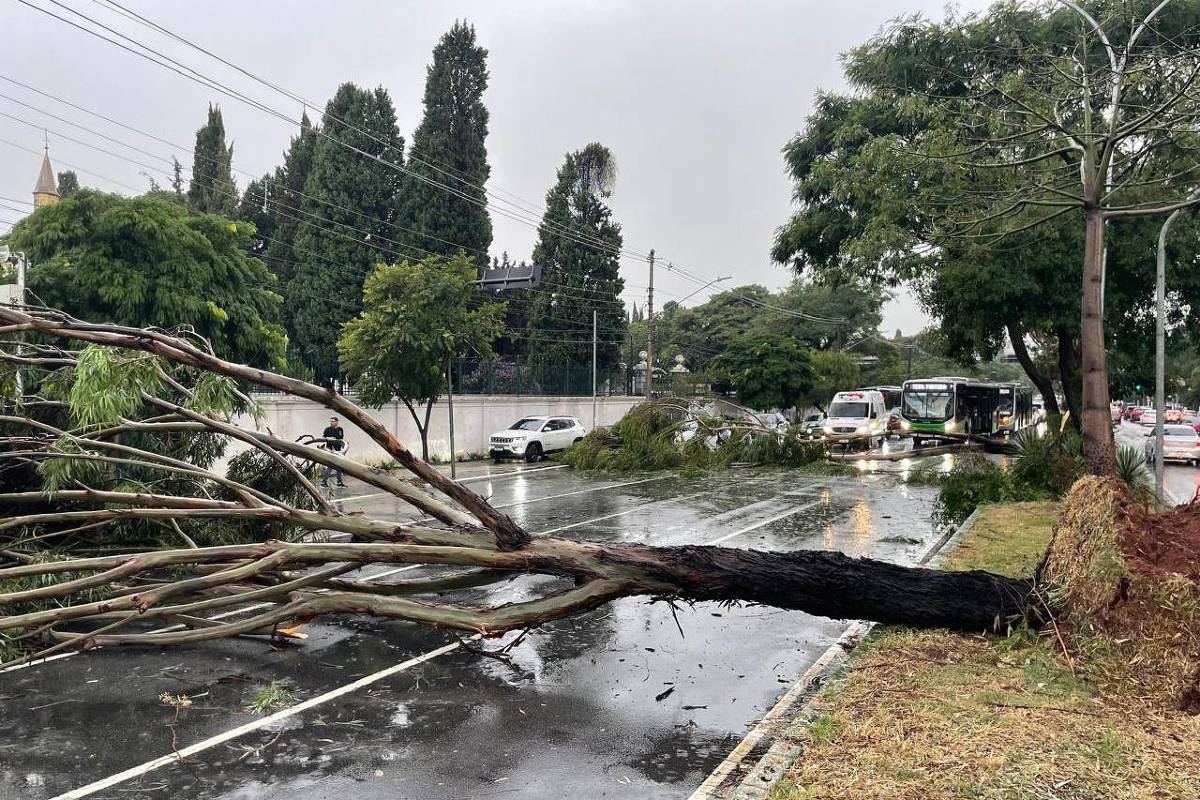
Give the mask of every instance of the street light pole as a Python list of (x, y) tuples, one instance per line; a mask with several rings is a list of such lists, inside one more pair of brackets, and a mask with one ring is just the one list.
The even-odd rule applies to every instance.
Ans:
[(597, 310), (593, 309), (593, 331), (592, 354), (592, 428), (595, 431), (597, 420)]
[(1156, 287), (1155, 400), (1156, 407), (1154, 461), (1155, 494), (1161, 503), (1163, 498), (1164, 466), (1163, 437), (1163, 422), (1165, 399), (1165, 291), (1166, 239), (1170, 226), (1179, 214), (1181, 210), (1176, 210), (1167, 217), (1160, 229), (1157, 252)]
[(652, 400), (653, 367), (654, 349), (654, 333), (655, 329), (653, 304), (655, 252), (652, 248), (649, 252), (649, 277), (647, 307), (647, 360), (646, 383), (645, 387), (647, 400)]

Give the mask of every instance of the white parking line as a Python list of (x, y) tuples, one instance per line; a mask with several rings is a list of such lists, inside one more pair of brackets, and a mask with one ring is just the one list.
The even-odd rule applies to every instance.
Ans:
[[(675, 477), (674, 475), (665, 475), (615, 484), (609, 484), (597, 487), (520, 501), (499, 505), (494, 505), (493, 508), (501, 509), (530, 504), (608, 489), (612, 489)], [(394, 495), (384, 492), (376, 493), (339, 499), (335, 498), (335, 502), (342, 503), (351, 502), (382, 497), (390, 497)], [(428, 519), (427, 516), (420, 519)]]
[[(270, 715), (224, 732), (181, 749), (174, 753), (156, 758), (116, 774), (57, 796), (51, 800), (77, 800), (176, 762), (281, 720), (315, 707), (455, 650), (460, 646), (460, 642), (454, 642), (379, 671)], [(710, 545), (724, 542), (825, 502), (818, 500), (797, 506), (787, 511), (704, 543)], [(610, 515), (614, 516), (644, 509), (644, 505)], [(664, 503), (685, 498), (669, 498), (657, 502)], [(542, 535), (564, 529), (559, 528), (537, 534)], [(397, 570), (411, 569), (421, 565), (410, 565)], [(646, 481), (633, 481), (622, 486)]]
[(173, 753), (143, 763), (119, 773), (59, 795), (52, 800), (78, 800), (157, 769), (270, 725), (414, 667), (457, 649), (462, 645), (456, 641), (448, 644), (299, 703), (275, 713), (255, 720), (183, 748)]

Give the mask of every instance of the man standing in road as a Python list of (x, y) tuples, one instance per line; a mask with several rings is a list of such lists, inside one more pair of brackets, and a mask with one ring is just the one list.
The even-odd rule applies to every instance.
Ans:
[[(340, 425), (337, 417), (331, 417), (329, 425), (324, 430), (322, 435), (323, 441), (322, 446), (326, 449), (336, 453), (342, 452), (344, 445), (344, 430)], [(322, 473), (322, 488), (329, 488), (329, 479), (331, 474), (336, 474), (336, 483), (338, 487), (345, 487), (342, 470), (324, 465)]]

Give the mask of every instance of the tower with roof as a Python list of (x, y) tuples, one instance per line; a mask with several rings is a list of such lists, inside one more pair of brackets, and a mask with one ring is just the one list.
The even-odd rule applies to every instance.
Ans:
[(38, 179), (33, 192), (33, 202), (35, 209), (56, 203), (59, 199), (59, 195), (54, 171), (48, 156), (48, 144), (45, 149)]

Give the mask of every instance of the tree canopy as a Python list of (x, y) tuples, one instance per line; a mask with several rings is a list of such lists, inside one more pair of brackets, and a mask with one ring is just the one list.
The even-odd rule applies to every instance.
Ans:
[(550, 366), (590, 362), (593, 310), (601, 333), (597, 361), (601, 372), (617, 364), (626, 324), (624, 305), (620, 298), (625, 283), (621, 277), (619, 256), (623, 243), (619, 224), (613, 221), (607, 201), (612, 194), (616, 171), (615, 157), (604, 145), (594, 143), (567, 155), (553, 187), (547, 192), (545, 209), (532, 258), (542, 269), (544, 290), (535, 296), (529, 315), (531, 350), (539, 364)]
[[(488, 131), (488, 111), (481, 98), (488, 85), (487, 50), (477, 45), (474, 27), (457, 21), (434, 48), (432, 63), (428, 66), (423, 102), (425, 115), (413, 135), (408, 158), (409, 174), (402, 193), (402, 218), (411, 231), (405, 236), (409, 245), (422, 251), (450, 255), (462, 249), (481, 267), (487, 264), (492, 232), (484, 186), (490, 175), (485, 142)], [(434, 183), (449, 186), (452, 192)]]
[(339, 375), (337, 344), (342, 325), (360, 312), (364, 277), (378, 264), (395, 258), (399, 252), (391, 246), (403, 157), (404, 143), (398, 131), (394, 107), (386, 89), (366, 90), (346, 82), (327, 104), (322, 135), (316, 139), (310, 171), (305, 186), (293, 248), (296, 267), (285, 289), (298, 349), (318, 380), (327, 384)]
[(232, 176), (233, 146), (226, 143), (223, 119), (219, 106), (209, 105), (206, 123), (197, 131), (193, 159), (192, 176), (187, 195), (190, 203), (197, 212), (219, 214), (226, 217), (234, 217), (238, 203), (237, 189)]
[[(430, 407), (446, 388), (448, 360), (470, 352), (485, 356), (492, 354), (492, 343), (501, 333), (504, 305), (500, 303), (477, 304), (476, 273), (473, 260), (461, 253), (453, 257), (431, 256), (421, 260), (379, 265), (366, 280), (363, 312), (345, 325), (338, 346), (342, 367), (367, 405), (379, 407), (398, 397), (408, 408), (421, 434), (423, 457), (428, 458), (428, 428)], [(423, 419), (416, 408), (424, 405)]]
[(263, 263), (245, 253), (252, 227), (210, 214), (195, 213), (174, 200), (151, 196), (130, 198), (82, 188), (56, 203), (39, 209), (11, 229), (9, 244), (28, 253), (32, 266), (28, 279), (31, 294), (38, 302), (61, 309), (77, 317), (134, 326), (189, 327), (210, 340), (216, 352), (223, 357), (266, 367), (280, 367), (283, 363), (287, 337), (278, 322), (281, 299)]
[(802, 405), (812, 392), (814, 375), (808, 350), (793, 338), (776, 334), (746, 334), (733, 341), (727, 349), (712, 361), (711, 368), (717, 373), (728, 377), (743, 404), (757, 410), (786, 409)]

